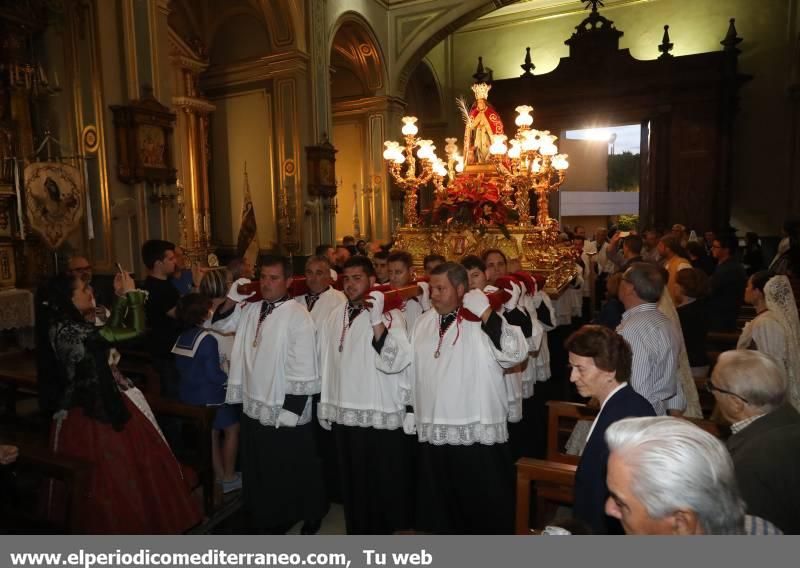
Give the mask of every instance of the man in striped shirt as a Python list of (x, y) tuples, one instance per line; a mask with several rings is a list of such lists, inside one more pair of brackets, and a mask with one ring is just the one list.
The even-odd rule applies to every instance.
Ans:
[(681, 332), (674, 323), (658, 310), (657, 303), (666, 285), (661, 270), (652, 263), (633, 263), (624, 274), (619, 289), (619, 297), (625, 308), (621, 323), (616, 331), (627, 340), (633, 352), (633, 361), (630, 385), (651, 403), (657, 414), (682, 413), (687, 406), (678, 375), (678, 359), (681, 347)]

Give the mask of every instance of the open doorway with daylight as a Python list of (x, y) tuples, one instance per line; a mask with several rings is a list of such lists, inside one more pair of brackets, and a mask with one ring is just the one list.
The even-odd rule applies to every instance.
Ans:
[(560, 139), (560, 150), (569, 155), (570, 169), (567, 179), (558, 195), (559, 218), (562, 224), (573, 228), (578, 225), (586, 228), (587, 236), (591, 237), (597, 228), (615, 225), (622, 230), (635, 228), (639, 211), (639, 190), (642, 155), (641, 149), (643, 128), (640, 124), (619, 125), (563, 130)]

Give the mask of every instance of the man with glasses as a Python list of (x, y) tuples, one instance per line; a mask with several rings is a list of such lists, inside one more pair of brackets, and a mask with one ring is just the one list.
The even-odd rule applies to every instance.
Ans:
[(747, 512), (772, 522), (787, 534), (800, 534), (800, 488), (796, 482), (800, 477), (800, 414), (785, 400), (787, 385), (785, 373), (768, 355), (752, 350), (736, 350), (723, 353), (719, 358), (707, 388), (715, 397), (720, 414), (731, 423), (732, 436), (727, 440), (741, 494), (747, 505)]

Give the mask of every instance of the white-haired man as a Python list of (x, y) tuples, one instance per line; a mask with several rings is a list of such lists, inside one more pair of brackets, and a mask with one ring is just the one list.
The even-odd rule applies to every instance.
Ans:
[(781, 534), (777, 528), (765, 520), (751, 517), (746, 520), (744, 503), (740, 496), (730, 455), (721, 441), (688, 421), (670, 417), (627, 418), (610, 425), (605, 436), (610, 452), (606, 476), (609, 495), (606, 505), (606, 514), (619, 520), (627, 534), (676, 535), (721, 534)]
[(714, 395), (720, 412), (732, 425), (732, 435), (726, 443), (733, 460), (737, 480), (749, 513), (769, 520), (787, 534), (800, 534), (800, 488), (797, 483), (800, 478), (800, 414), (786, 400), (787, 381), (784, 370), (769, 356), (754, 350), (725, 351), (719, 358), (707, 387)]

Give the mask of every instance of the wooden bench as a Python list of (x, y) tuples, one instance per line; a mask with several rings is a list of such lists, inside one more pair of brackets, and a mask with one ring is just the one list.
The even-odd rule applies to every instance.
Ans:
[(547, 437), (547, 444), (546, 461), (577, 465), (580, 456), (567, 454), (564, 450), (567, 442), (577, 422), (584, 420), (594, 420), (599, 407), (584, 404), (561, 401), (548, 401), (546, 404), (548, 408)]
[(36, 364), (34, 354), (29, 351), (22, 351), (0, 356), (0, 382), (4, 387), (6, 394), (6, 414), (12, 418), (16, 417), (16, 399), (19, 394), (35, 395), (38, 391), (36, 377)]
[[(16, 534), (45, 533), (62, 534), (80, 534), (84, 518), (85, 498), (88, 492), (91, 474), (91, 464), (85, 460), (52, 453), (48, 449), (32, 446), (15, 444), (19, 447), (19, 455), (14, 464), (2, 467), (13, 468), (15, 488), (14, 498), (21, 502), (6, 502), (0, 507), (3, 511), (0, 525), (4, 530)], [(64, 503), (63, 518), (59, 519), (48, 518), (47, 491), (42, 489), (52, 480), (59, 482), (63, 488)]]
[[(215, 482), (211, 452), (211, 435), (213, 422), (216, 411), (212, 408), (185, 404), (179, 401), (163, 399), (160, 395), (159, 376), (146, 360), (146, 355), (137, 360), (119, 366), (123, 374), (130, 373), (133, 381), (141, 388), (154, 414), (158, 417), (172, 417), (191, 428), (196, 434), (197, 439), (190, 453), (180, 456), (185, 464), (193, 469), (203, 490), (204, 503), (207, 514), (211, 514), (222, 501), (221, 489)], [(15, 398), (19, 389), (35, 395), (38, 389), (35, 357), (33, 352), (25, 352), (0, 357), (0, 383), (11, 389), (7, 409), (15, 414)], [(46, 445), (48, 430), (42, 431), (42, 439)]]
[[(584, 404), (559, 401), (548, 401), (547, 460), (522, 458), (516, 462), (516, 500), (515, 533), (519, 535), (529, 535), (544, 527), (559, 505), (570, 506), (573, 502), (575, 472), (580, 458), (565, 453), (565, 444), (572, 426), (580, 420), (593, 420), (599, 409), (590, 407)], [(724, 439), (728, 432), (725, 428), (709, 420), (685, 418), (713, 435)], [(531, 502), (532, 490), (534, 495), (533, 530), (530, 526), (531, 516)]]

